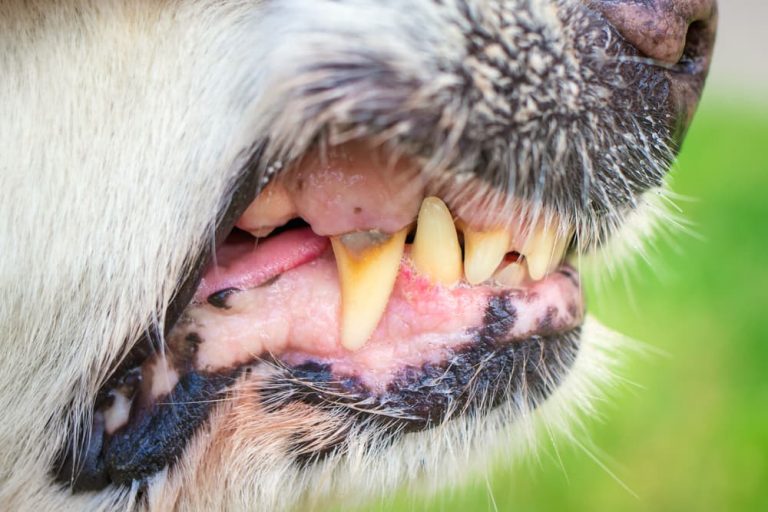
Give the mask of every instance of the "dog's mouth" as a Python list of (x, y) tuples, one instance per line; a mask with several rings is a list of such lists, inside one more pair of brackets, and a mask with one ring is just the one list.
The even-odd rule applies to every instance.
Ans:
[(441, 363), (458, 347), (471, 343), (476, 332), (488, 328), (488, 305), (501, 298), (512, 317), (505, 328), (497, 328), (497, 341), (511, 341), (569, 331), (580, 324), (584, 308), (573, 268), (561, 265), (570, 240), (570, 231), (551, 216), (534, 224), (525, 218), (474, 214), (458, 207), (452, 209), (423, 182), (405, 157), (388, 165), (377, 150), (355, 143), (329, 149), (325, 155), (310, 154), (270, 185), (250, 205), (205, 272), (191, 304), (169, 337), (170, 360), (191, 352), (182, 347), (194, 342), (194, 358), (177, 362), (203, 372), (217, 372), (269, 357), (293, 366), (309, 362), (327, 364), (337, 377), (354, 378), (372, 390), (382, 393), (401, 369)]
[[(515, 396), (531, 408), (550, 395), (575, 358), (584, 309), (578, 274), (565, 260), (573, 244), (573, 228), (549, 210), (483, 188), (484, 184), (454, 179), (431, 179), (413, 157), (396, 156), (368, 141), (355, 141), (336, 146), (313, 149), (283, 169), (252, 201), (204, 269), (192, 299), (165, 338), (164, 346), (116, 375), (104, 393), (98, 412), (102, 419), (111, 481), (126, 481), (147, 475), (168, 463), (169, 453), (151, 464), (137, 455), (136, 444), (157, 448), (157, 437), (189, 435), (205, 416), (214, 399), (244, 374), (261, 371), (264, 382), (260, 395), (266, 407), (280, 407), (296, 399), (319, 406), (345, 407), (362, 421), (376, 421), (401, 432), (431, 427), (463, 413), (477, 414)], [(173, 448), (171, 461), (181, 449)]]

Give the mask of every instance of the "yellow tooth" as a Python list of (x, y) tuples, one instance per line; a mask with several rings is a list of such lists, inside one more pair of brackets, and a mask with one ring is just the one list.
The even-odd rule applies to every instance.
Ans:
[(384, 234), (377, 231), (361, 232), (331, 237), (332, 246), (336, 260), (341, 290), (341, 328), (340, 335), (342, 345), (349, 350), (357, 350), (366, 343), (376, 328), (385, 310), (394, 286), (403, 252), (408, 228), (391, 235)]
[(522, 262), (518, 261), (509, 264), (494, 274), (494, 278), (498, 283), (507, 287), (518, 287), (524, 283), (528, 277), (525, 266)]
[(433, 281), (446, 285), (452, 285), (459, 281), (462, 276), (461, 250), (456, 229), (450, 211), (442, 200), (436, 197), (428, 197), (423, 200), (418, 216), (416, 232), (410, 256), (416, 269), (427, 276)]
[(464, 272), (467, 280), (470, 284), (475, 285), (484, 282), (492, 276), (508, 251), (511, 241), (511, 232), (505, 228), (492, 231), (481, 232), (466, 228), (462, 231), (464, 235)]
[(529, 275), (534, 280), (539, 280), (557, 267), (562, 259), (565, 251), (569, 236), (560, 234), (552, 227), (537, 227), (526, 242), (522, 251), (526, 259)]

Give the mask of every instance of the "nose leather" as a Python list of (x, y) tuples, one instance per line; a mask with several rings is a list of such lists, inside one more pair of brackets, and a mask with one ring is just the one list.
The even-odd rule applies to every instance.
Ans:
[(692, 43), (697, 54), (708, 55), (713, 44), (717, 12), (716, 0), (587, 0), (587, 5), (600, 12), (620, 32), (623, 37), (647, 56), (668, 64), (675, 64), (682, 58), (687, 46), (691, 46), (689, 27), (695, 24), (696, 30), (695, 39)]

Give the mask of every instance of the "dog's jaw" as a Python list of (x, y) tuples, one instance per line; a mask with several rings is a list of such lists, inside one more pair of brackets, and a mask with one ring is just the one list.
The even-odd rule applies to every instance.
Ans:
[[(499, 170), (503, 135), (487, 132), (483, 122), (499, 113), (487, 108), (496, 91), (486, 88), (494, 70), (481, 59), (461, 69), (476, 79), (472, 108), (454, 102), (465, 84), (457, 83), (452, 65), (466, 55), (464, 33), (444, 20), (467, 14), (447, 3), (448, 15), (429, 1), (404, 9), (372, 2), (365, 7), (376, 15), (356, 17), (354, 6), (293, 0), (272, 7), (208, 2), (170, 6), (153, 3), (52, 2), (42, 13), (21, 6), (0, 9), (0, 36), (7, 51), (1, 53), (3, 122), (0, 128), (3, 158), (2, 189), (15, 191), (2, 204), (4, 255), (0, 271), (10, 290), (0, 312), (0, 325), (6, 326), (0, 375), (7, 375), (0, 403), (7, 416), (0, 424), (0, 452), (9, 455), (0, 470), (0, 503), (26, 507), (36, 503), (57, 510), (101, 509), (134, 505), (164, 508), (238, 508), (247, 503), (270, 511), (340, 495), (364, 497), (421, 476), (437, 487), (463, 478), (467, 467), (479, 467), (491, 447), (511, 453), (530, 443), (532, 418), (528, 405), (509, 401), (481, 418), (461, 418), (385, 447), (373, 439), (380, 433), (339, 424), (339, 419), (300, 402), (253, 423), (257, 410), (233, 411), (227, 402), (213, 412), (209, 422), (196, 433), (176, 466), (140, 483), (77, 496), (53, 480), (51, 469), (70, 435), (83, 442), (92, 423), (92, 406), (110, 372), (143, 334), (162, 332), (169, 308), (199, 255), (210, 249), (211, 238), (257, 149), (266, 151), (250, 178), (270, 178), (271, 163), (300, 155), (320, 130), (337, 141), (347, 136), (393, 135), (410, 154), (428, 158), (430, 166), (478, 176), (479, 159)], [(580, 226), (584, 248), (604, 240), (642, 198), (642, 191), (660, 184), (671, 154), (674, 113), (665, 112), (667, 97), (658, 96), (661, 111), (654, 111), (635, 143), (642, 149), (629, 158), (633, 165), (650, 165), (626, 182), (606, 180), (602, 193), (581, 203), (585, 190), (558, 195), (562, 188), (530, 185), (516, 191), (543, 200)], [(580, 410), (592, 411), (591, 399), (606, 385), (612, 364), (611, 336), (589, 319), (582, 330), (582, 350), (571, 372), (542, 414), (559, 429)], [(348, 427), (346, 456), (333, 454), (316, 465), (297, 465), (287, 438), (304, 421), (333, 430)], [(379, 83), (336, 81), (333, 66), (313, 69), (331, 88), (291, 80), (301, 62), (342, 63), (342, 58), (363, 58), (363, 68), (380, 57), (398, 72), (378, 75)], [(576, 27), (564, 27), (558, 9), (575, 9), (574, 2), (555, 2), (546, 9), (534, 8), (533, 20), (555, 37)], [(392, 121), (369, 132), (365, 122), (389, 112)], [(344, 43), (356, 38), (365, 55), (344, 53)], [(392, 42), (380, 49), (372, 34), (390, 33)], [(248, 396), (253, 380), (236, 386), (233, 396)], [(375, 93), (383, 83), (392, 94), (384, 100)], [(429, 52), (437, 40), (443, 50), (437, 59)], [(428, 106), (408, 113), (404, 105)], [(338, 102), (317, 103), (329, 95)], [(451, 129), (435, 130), (452, 120)]]

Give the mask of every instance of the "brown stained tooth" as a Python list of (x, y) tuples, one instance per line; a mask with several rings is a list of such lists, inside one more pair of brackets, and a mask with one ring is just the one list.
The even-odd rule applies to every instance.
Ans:
[(337, 265), (341, 290), (341, 304), (340, 333), (341, 343), (347, 350), (356, 350), (364, 346), (376, 328), (385, 310), (396, 280), (403, 253), (408, 227), (392, 235), (374, 231), (359, 232), (331, 237), (331, 242)]
[(454, 285), (462, 279), (462, 271), (461, 250), (456, 229), (451, 213), (443, 201), (436, 197), (428, 197), (423, 200), (418, 216), (416, 232), (410, 256), (415, 268), (434, 282), (449, 286)]
[(464, 273), (469, 284), (476, 285), (485, 281), (493, 275), (503, 260), (510, 247), (512, 235), (508, 229), (499, 229), (491, 231), (476, 231), (469, 228), (463, 228), (464, 240)]

